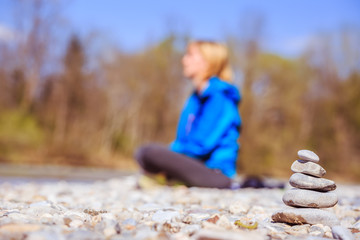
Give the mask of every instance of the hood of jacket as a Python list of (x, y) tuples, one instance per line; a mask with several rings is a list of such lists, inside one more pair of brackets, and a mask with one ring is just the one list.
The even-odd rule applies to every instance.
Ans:
[(205, 90), (198, 96), (201, 98), (206, 98), (216, 93), (220, 92), (237, 104), (241, 101), (241, 96), (237, 88), (233, 85), (224, 81), (223, 81), (217, 77), (213, 77), (209, 79), (209, 84)]

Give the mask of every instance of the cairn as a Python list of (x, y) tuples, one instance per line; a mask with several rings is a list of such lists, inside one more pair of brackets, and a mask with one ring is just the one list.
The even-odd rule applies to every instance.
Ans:
[(295, 208), (284, 209), (273, 214), (272, 219), (276, 222), (283, 222), (293, 224), (303, 224), (307, 223), (312, 224), (322, 223), (328, 225), (333, 225), (339, 223), (335, 215), (328, 211), (321, 210), (321, 208), (329, 208), (335, 206), (338, 201), (337, 195), (332, 191), (336, 189), (335, 181), (323, 178), (326, 173), (325, 169), (318, 164), (320, 159), (314, 152), (307, 150), (300, 150), (298, 153), (299, 160), (297, 160), (292, 164), (291, 169), (294, 173), (288, 181), (293, 188), (285, 192), (283, 196), (283, 202), (287, 205)]

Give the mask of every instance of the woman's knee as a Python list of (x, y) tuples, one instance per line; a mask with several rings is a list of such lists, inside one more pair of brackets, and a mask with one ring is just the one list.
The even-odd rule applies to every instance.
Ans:
[(146, 146), (142, 146), (137, 149), (134, 155), (134, 157), (138, 163), (142, 166), (144, 165), (147, 152), (148, 152), (148, 146), (144, 145)]
[(152, 155), (154, 155), (154, 153), (156, 153), (158, 147), (160, 147), (156, 144), (148, 144), (142, 146), (137, 149), (134, 155), (134, 157), (140, 165), (144, 166), (149, 159), (151, 159)]

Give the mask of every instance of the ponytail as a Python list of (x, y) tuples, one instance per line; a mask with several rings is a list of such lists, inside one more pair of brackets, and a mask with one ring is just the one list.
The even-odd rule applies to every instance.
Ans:
[(208, 68), (205, 74), (206, 74), (205, 78), (209, 78), (213, 76), (216, 76), (223, 80), (228, 82), (232, 82), (233, 73), (229, 63), (229, 56), (227, 48), (222, 44), (214, 42), (206, 41), (196, 41), (189, 43), (195, 45), (199, 48), (201, 53), (207, 62), (208, 64)]

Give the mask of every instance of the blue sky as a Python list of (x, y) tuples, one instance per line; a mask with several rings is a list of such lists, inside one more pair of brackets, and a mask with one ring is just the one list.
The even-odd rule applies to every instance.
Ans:
[[(181, 33), (188, 33), (193, 39), (210, 39), (222, 41), (228, 33), (241, 35), (246, 24), (244, 20), (253, 15), (261, 16), (264, 20), (262, 40), (264, 49), (287, 56), (293, 56), (299, 53), (313, 36), (318, 34), (335, 32), (344, 27), (360, 28), (360, 0), (275, 0), (271, 1), (249, 0), (159, 0), (133, 0), (129, 1), (113, 0), (64, 0), (59, 2), (63, 5), (63, 14), (67, 19), (71, 31), (85, 35), (94, 31), (98, 32), (123, 49), (130, 51), (141, 49), (152, 41), (156, 41), (164, 37), (170, 28)], [(0, 29), (11, 28), (13, 22), (9, 12), (9, 0), (0, 0)]]

